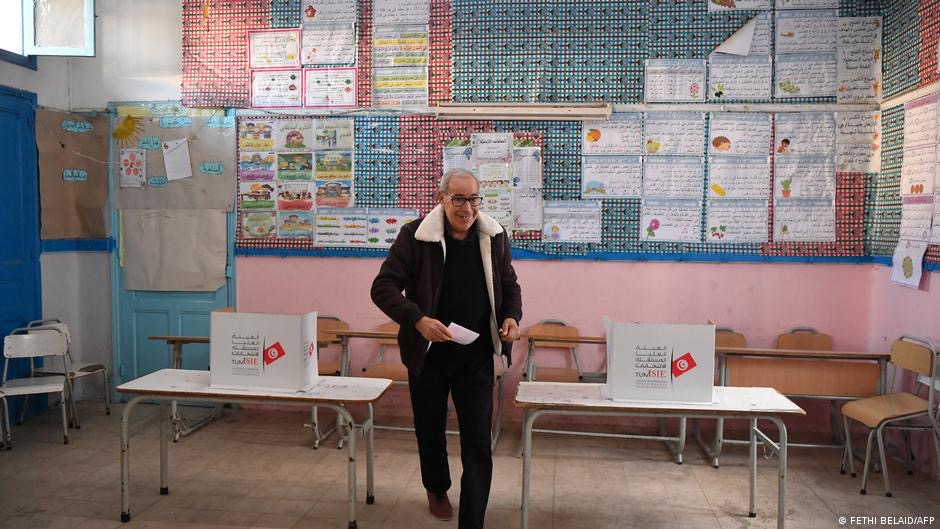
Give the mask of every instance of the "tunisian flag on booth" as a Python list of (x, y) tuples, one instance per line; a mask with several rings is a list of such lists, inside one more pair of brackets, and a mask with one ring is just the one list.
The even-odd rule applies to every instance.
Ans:
[(282, 357), (286, 356), (286, 352), (279, 342), (274, 343), (263, 350), (263, 359), (264, 365), (269, 365)]

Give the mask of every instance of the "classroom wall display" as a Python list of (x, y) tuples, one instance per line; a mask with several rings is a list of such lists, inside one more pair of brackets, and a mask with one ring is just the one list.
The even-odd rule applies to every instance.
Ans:
[[(135, 123), (132, 133), (121, 139), (115, 137), (112, 162), (115, 166), (114, 200), (116, 209), (206, 209), (231, 210), (234, 203), (236, 153), (235, 152), (235, 118), (219, 110), (190, 110), (173, 104), (153, 103), (149, 104), (117, 106), (115, 120), (119, 123)], [(178, 157), (184, 152), (179, 146), (168, 150), (169, 158), (164, 153), (164, 143), (184, 140), (189, 156), (189, 178), (174, 178), (186, 169), (178, 166), (186, 162)], [(141, 170), (137, 175), (129, 174), (125, 177), (123, 172), (125, 160), (139, 164)], [(128, 160), (123, 155), (133, 154), (139, 160)]]
[(36, 114), (36, 142), (38, 151), (40, 196), (41, 234), (42, 240), (59, 239), (103, 239), (109, 236), (108, 215), (108, 130), (109, 120), (106, 115), (70, 113), (44, 109), (39, 109)]

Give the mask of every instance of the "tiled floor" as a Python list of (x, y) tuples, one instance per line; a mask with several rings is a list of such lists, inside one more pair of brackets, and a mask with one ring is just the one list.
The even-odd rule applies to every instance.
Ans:
[[(226, 410), (224, 418), (169, 448), (169, 496), (159, 496), (158, 425), (144, 420), (157, 412), (154, 406), (140, 406), (133, 416), (137, 427), (131, 441), (131, 523), (120, 524), (119, 404), (111, 417), (104, 417), (100, 404), (82, 403), (83, 428), (72, 432), (70, 445), (62, 445), (58, 409), (14, 427), (14, 450), (0, 453), (0, 528), (172, 528), (195, 527), (346, 528), (346, 452), (336, 450), (334, 438), (318, 450), (312, 450), (310, 433), (301, 426), (306, 417), (302, 412), (247, 410)], [(694, 442), (687, 445), (685, 465), (674, 465), (663, 445), (651, 442), (536, 435), (530, 525), (533, 529), (624, 528), (768, 528), (776, 527), (776, 460), (759, 460), (758, 518), (747, 518), (748, 490), (745, 446), (728, 448), (719, 471), (707, 465)], [(791, 449), (788, 483), (787, 528), (875, 527), (879, 524), (839, 524), (839, 516), (933, 516), (940, 527), (940, 484), (919, 473), (908, 477), (899, 461), (890, 462), (895, 498), (884, 498), (879, 474), (866, 497), (858, 494), (860, 480), (838, 474), (838, 451), (822, 449)], [(438, 522), (428, 514), (412, 433), (376, 431), (376, 504), (365, 505), (365, 457), (360, 457), (358, 517), (360, 529), (453, 529), (457, 522)], [(521, 464), (518, 426), (505, 432), (495, 452), (495, 471), (487, 519), (488, 528), (517, 528), (520, 523)], [(450, 496), (455, 503), (459, 493), (459, 449), (451, 437), (454, 486)]]

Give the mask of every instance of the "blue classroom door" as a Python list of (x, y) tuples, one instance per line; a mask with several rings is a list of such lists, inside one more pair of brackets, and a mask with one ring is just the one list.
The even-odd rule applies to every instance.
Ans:
[[(125, 289), (124, 269), (121, 265), (119, 250), (112, 253), (112, 315), (114, 350), (114, 386), (161, 369), (171, 367), (171, 350), (165, 342), (150, 340), (149, 336), (168, 335), (193, 336), (209, 336), (209, 315), (212, 310), (235, 305), (233, 244), (235, 220), (234, 211), (227, 214), (227, 250), (226, 284), (214, 292), (185, 292), (137, 291)], [(190, 344), (183, 347), (183, 369), (209, 370), (209, 349), (207, 344)], [(112, 200), (112, 223), (118, 250), (120, 246), (120, 218)], [(112, 187), (118, 176), (112, 168), (111, 175)], [(123, 394), (115, 397), (128, 400)], [(112, 150), (120, 148), (112, 144)], [(115, 124), (112, 119), (112, 131)]]
[[(35, 119), (36, 98), (34, 94), (0, 86), (0, 168), (0, 187), (3, 191), (4, 204), (0, 209), (0, 224), (4, 233), (0, 239), (0, 336), (5, 336), (13, 329), (40, 317), (41, 309), (39, 250), (38, 182)], [(22, 360), (11, 362), (9, 379), (28, 374), (28, 364)], [(14, 414), (18, 409), (18, 402), (13, 402), (10, 411)], [(36, 407), (42, 399), (34, 399), (29, 402)]]

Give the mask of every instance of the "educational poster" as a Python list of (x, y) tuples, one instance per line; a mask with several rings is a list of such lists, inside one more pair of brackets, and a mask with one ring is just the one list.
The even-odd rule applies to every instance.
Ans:
[(313, 155), (309, 152), (305, 153), (277, 153), (277, 169), (276, 176), (279, 181), (311, 181), (313, 178)]
[(644, 152), (649, 155), (704, 155), (705, 121), (705, 114), (698, 112), (648, 112), (645, 119)]
[(837, 146), (837, 168), (838, 172), (849, 173), (876, 173), (880, 172), (881, 160), (881, 152), (879, 143), (859, 144), (847, 144), (839, 143)]
[(708, 149), (709, 154), (738, 155), (766, 155), (771, 150), (772, 124), (772, 114), (750, 113), (712, 112), (710, 116), (710, 123)]
[(373, 6), (373, 24), (377, 26), (382, 25), (409, 24), (428, 24), (430, 16), (430, 5), (429, 0), (375, 0)]
[(704, 181), (704, 159), (700, 157), (680, 157), (647, 157), (643, 165), (643, 173), (642, 191), (644, 197), (679, 198), (701, 198)]
[(775, 75), (776, 81), (775, 98), (814, 97), (828, 97), (837, 95), (837, 69), (835, 52), (825, 53), (778, 54), (775, 59)]
[(713, 198), (744, 199), (762, 199), (766, 201), (770, 194), (769, 176), (771, 172), (771, 160), (769, 156), (710, 156), (709, 161), (709, 176), (708, 197)]
[(373, 68), (373, 85), (372, 89), (373, 105), (376, 109), (395, 109), (428, 107), (428, 72), (427, 68), (410, 67), (406, 68)]
[(36, 112), (36, 146), (38, 150), (39, 175), (40, 225), (42, 239), (103, 239), (109, 237), (108, 218), (108, 164), (94, 163), (93, 159), (104, 160), (108, 158), (109, 117), (104, 113), (92, 115), (53, 111), (40, 108)]
[(537, 188), (513, 188), (512, 219), (511, 229), (516, 230), (525, 231), (532, 230), (541, 230), (543, 226), (543, 203), (542, 190)]
[(601, 242), (601, 202), (569, 201), (544, 201), (543, 213), (542, 241), (547, 242)]
[(303, 0), (301, 3), (301, 24), (320, 23), (337, 23), (354, 24), (357, 20), (357, 4), (356, 0)]
[(881, 49), (869, 47), (840, 47), (837, 53), (837, 103), (877, 103), (881, 101), (882, 86)]
[(372, 61), (373, 67), (398, 67), (405, 66), (412, 67), (428, 65), (429, 33), (427, 25), (412, 25), (410, 26), (377, 26), (373, 28), (373, 40)]
[(935, 187), (936, 163), (936, 146), (923, 146), (904, 150), (901, 172), (900, 194), (904, 196), (925, 195), (933, 196)]
[(591, 120), (582, 122), (582, 155), (609, 154), (642, 154), (643, 134), (643, 113), (613, 113), (608, 120)]
[(473, 160), (473, 164), (478, 167), (482, 165), (494, 163), (497, 164), (511, 164), (513, 157), (513, 135), (510, 133), (476, 133), (471, 135), (470, 143)]
[(835, 207), (831, 199), (804, 199), (802, 200), (776, 200), (774, 208), (774, 242), (832, 242), (836, 241), (835, 220)]
[(645, 65), (644, 102), (701, 102), (705, 101), (706, 63), (705, 59), (647, 59)]
[(881, 161), (881, 114), (878, 110), (861, 112), (837, 112), (836, 117), (836, 141), (837, 171), (855, 173), (876, 173), (880, 171)]
[(795, 155), (786, 157), (775, 156), (774, 187), (774, 198), (821, 198), (834, 199), (836, 183), (835, 168), (832, 156), (817, 155)]
[(332, 208), (346, 208), (352, 204), (353, 191), (352, 180), (352, 152), (315, 152), (316, 190), (316, 205)]
[(701, 242), (702, 200), (696, 199), (644, 198), (641, 206), (639, 240), (644, 241), (675, 242)]
[(274, 150), (283, 152), (290, 151), (305, 151), (309, 152), (312, 148), (315, 121), (312, 119), (292, 119), (288, 120), (280, 120), (276, 122), (276, 138)]
[(256, 212), (242, 212), (241, 216), (242, 220), (242, 237), (248, 239), (255, 239), (272, 238), (276, 236), (276, 214), (272, 211), (258, 211)]
[(905, 104), (904, 115), (903, 146), (905, 150), (910, 148), (928, 145), (935, 145), (938, 140), (938, 101), (940, 94), (935, 93)]
[(776, 0), (776, 9), (824, 9), (831, 8), (835, 9), (839, 8), (839, 0)]
[(442, 174), (454, 169), (464, 169), (472, 172), (473, 165), (472, 162), (472, 149), (468, 146), (446, 146), (443, 150), (443, 165)]
[(901, 222), (899, 234), (899, 238), (915, 241), (928, 241), (931, 236), (934, 207), (934, 195), (925, 195), (902, 196), (901, 213)]
[(273, 152), (252, 152), (242, 152), (239, 154), (238, 175), (239, 180), (243, 182), (264, 181), (270, 181), (275, 178), (277, 163), (277, 155)]
[(833, 113), (823, 112), (799, 112), (795, 113), (776, 113), (775, 145), (774, 150), (777, 155), (802, 154), (810, 154), (833, 155), (835, 151), (836, 131), (835, 117)]
[(506, 227), (511, 226), (512, 221), (513, 189), (509, 180), (502, 180), (498, 181), (482, 181), (480, 187), (480, 195), (484, 198), (480, 207), (480, 211), (490, 216), (502, 225)]
[(367, 208), (353, 208), (335, 209), (327, 207), (322, 207), (316, 209), (315, 218), (315, 239), (317, 246), (356, 247), (368, 247), (368, 233), (369, 217)]
[(778, 12), (776, 16), (776, 54), (811, 53), (835, 53), (837, 46), (837, 28), (838, 11), (832, 10), (821, 11), (817, 10), (807, 11), (790, 11)]
[(308, 211), (312, 209), (314, 204), (313, 197), (316, 190), (312, 182), (281, 182), (277, 184), (277, 202), (276, 209), (281, 210), (299, 210)]
[(542, 173), (542, 152), (540, 147), (513, 147), (512, 179), (511, 230), (542, 230), (542, 190), (543, 186)]
[(327, 119), (323, 120), (316, 120), (315, 125), (314, 150), (352, 150), (354, 146), (353, 138), (354, 132), (354, 121), (351, 119)]
[(643, 168), (643, 156), (586, 156), (582, 158), (581, 198), (586, 199), (625, 198), (640, 198), (642, 194)]
[[(940, 186), (935, 185), (934, 204), (933, 216), (931, 230), (931, 235), (929, 241), (932, 244), (940, 244)], [(938, 145), (937, 154), (938, 159), (940, 159), (940, 145)], [(937, 179), (940, 179), (940, 167), (938, 167)]]
[(367, 245), (370, 247), (388, 249), (395, 242), (402, 227), (406, 224), (420, 218), (419, 211), (412, 209), (390, 208), (368, 208), (368, 214)]
[(312, 211), (277, 211), (277, 226), (276, 233), (278, 238), (291, 238), (312, 239), (313, 235), (314, 220)]
[(771, 25), (771, 17), (769, 12), (764, 12), (753, 17), (712, 51), (709, 57), (721, 54), (725, 56), (746, 56), (771, 55), (772, 40)]
[(301, 65), (300, 52), (301, 33), (299, 29), (272, 29), (270, 30), (252, 30), (248, 31), (249, 41), (248, 45), (249, 53), (248, 65), (249, 69), (298, 67)]
[(356, 62), (357, 47), (355, 26), (351, 24), (307, 24), (302, 27), (301, 51), (302, 65), (350, 65)]
[(768, 218), (769, 208), (766, 200), (759, 201), (751, 200), (724, 200), (709, 200), (707, 206), (707, 216), (705, 234), (706, 243), (745, 242), (757, 243), (768, 241)]
[(240, 182), (238, 188), (238, 201), (240, 209), (245, 210), (268, 210), (275, 209), (275, 202), (276, 184), (273, 182), (265, 182)]
[(837, 103), (880, 103), (882, 95), (882, 17), (839, 17), (838, 22), (838, 35), (837, 68), (838, 85)]
[(708, 4), (708, 11), (727, 11), (750, 10), (768, 10), (772, 8), (773, 0), (707, 0)]
[(894, 252), (892, 262), (892, 270), (890, 281), (897, 284), (911, 288), (918, 289), (920, 284), (923, 268), (923, 258), (928, 246), (926, 242), (921, 241), (899, 240)]
[(763, 100), (772, 98), (772, 79), (773, 69), (772, 58), (768, 55), (739, 56), (717, 53), (709, 57), (708, 85), (707, 98), (711, 101), (736, 100)]
[(303, 102), (302, 89), (302, 69), (286, 69), (284, 70), (251, 70), (251, 107), (256, 108), (278, 108), (301, 107)]
[(607, 338), (607, 382), (605, 388), (606, 397), (612, 400), (711, 403), (714, 397), (713, 393), (715, 365), (715, 325), (625, 323), (615, 322), (605, 318), (605, 327)]
[(273, 120), (245, 118), (239, 121), (238, 128), (238, 147), (240, 151), (270, 151), (274, 149), (274, 131), (277, 123)]
[(142, 149), (121, 149), (120, 153), (119, 170), (120, 188), (141, 188), (145, 186), (146, 176), (146, 151)]
[(349, 108), (356, 107), (358, 103), (358, 68), (313, 68), (303, 70), (304, 94), (303, 106), (310, 108)]

